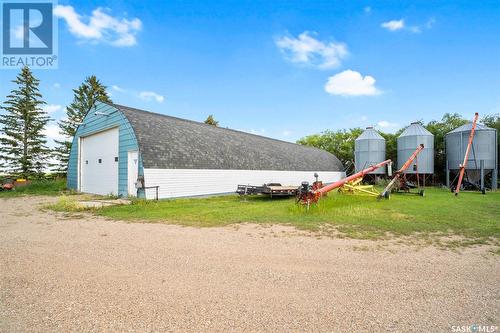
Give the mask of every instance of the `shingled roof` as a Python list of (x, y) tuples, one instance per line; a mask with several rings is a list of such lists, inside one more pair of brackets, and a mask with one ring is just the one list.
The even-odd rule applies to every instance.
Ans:
[(322, 150), (256, 135), (197, 122), (136, 109), (116, 104), (111, 104), (123, 113), (131, 125), (137, 137), (145, 168), (172, 169), (226, 169), (249, 170), (279, 170), (302, 171), (342, 171), (343, 167), (340, 161), (332, 154)]

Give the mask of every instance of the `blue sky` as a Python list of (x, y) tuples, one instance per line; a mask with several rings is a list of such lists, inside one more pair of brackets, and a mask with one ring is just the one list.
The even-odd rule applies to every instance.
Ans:
[[(64, 116), (64, 107), (72, 100), (72, 92), (86, 76), (94, 74), (109, 88), (114, 102), (170, 115), (202, 121), (211, 113), (224, 126), (291, 141), (324, 130), (373, 125), (384, 131), (394, 131), (412, 121), (438, 119), (446, 112), (457, 112), (471, 118), (474, 112), (488, 114), (500, 112), (500, 1), (381, 2), (357, 1), (252, 1), (60, 1), (56, 13), (59, 18), (59, 68), (55, 70), (34, 70), (41, 82), (41, 89), (52, 117), (57, 120)], [(16, 70), (0, 70), (0, 98), (2, 102), (13, 86), (9, 81), (16, 75)], [(57, 136), (57, 129), (53, 123), (47, 132), (52, 137)]]

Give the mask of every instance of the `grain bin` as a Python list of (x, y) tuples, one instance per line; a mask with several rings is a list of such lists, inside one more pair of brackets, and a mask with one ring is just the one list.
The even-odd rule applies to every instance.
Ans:
[(418, 122), (414, 122), (409, 125), (401, 134), (397, 139), (397, 152), (398, 168), (399, 170), (410, 157), (420, 144), (424, 144), (424, 149), (421, 151), (413, 165), (408, 168), (405, 172), (407, 174), (434, 174), (434, 136)]
[[(476, 126), (474, 137), (468, 159), (466, 169), (466, 174), (468, 181), (474, 183), (484, 189), (484, 179), (491, 177), (491, 188), (496, 190), (497, 186), (498, 163), (497, 138), (497, 130), (478, 123)], [(449, 178), (450, 171), (455, 173), (459, 170), (465, 155), (472, 126), (472, 123), (468, 123), (453, 130), (445, 135), (446, 145), (447, 185), (449, 188), (450, 182)]]
[[(367, 127), (365, 131), (355, 140), (355, 165), (356, 173), (370, 166), (384, 161), (386, 153), (386, 143), (384, 138), (372, 127)], [(369, 173), (371, 174), (381, 175), (385, 174), (385, 168), (380, 168)]]

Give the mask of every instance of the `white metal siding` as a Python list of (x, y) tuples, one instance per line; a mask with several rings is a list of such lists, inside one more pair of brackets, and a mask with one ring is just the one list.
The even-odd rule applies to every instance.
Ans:
[[(159, 186), (159, 198), (167, 198), (193, 196), (227, 193), (235, 192), (238, 184), (261, 185), (267, 183), (280, 183), (283, 185), (288, 185), (299, 186), (303, 180), (311, 183), (315, 180), (314, 175), (315, 171), (286, 171), (264, 170), (221, 170), (199, 169), (150, 169), (144, 168), (145, 186)], [(345, 172), (332, 172), (318, 171), (319, 179), (326, 183), (330, 183), (345, 177)], [(152, 199), (155, 197), (155, 189), (148, 189), (146, 192), (146, 199)]]
[(119, 132), (118, 127), (81, 138), (81, 154), (80, 159), (81, 169), (81, 183), (80, 190), (81, 192), (105, 195), (118, 193), (118, 161), (114, 160), (118, 158), (119, 142)]

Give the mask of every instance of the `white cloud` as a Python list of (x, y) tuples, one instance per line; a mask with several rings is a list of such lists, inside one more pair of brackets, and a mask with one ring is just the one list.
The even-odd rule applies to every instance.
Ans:
[(380, 128), (389, 129), (395, 129), (399, 127), (399, 124), (390, 122), (385, 120), (381, 120), (383, 121), (379, 121), (377, 124)]
[(138, 95), (140, 99), (147, 101), (155, 100), (156, 102), (161, 103), (164, 101), (164, 96), (163, 96), (151, 91), (143, 91), (138, 93)]
[(330, 94), (334, 95), (349, 96), (372, 96), (380, 94), (382, 92), (374, 86), (376, 81), (372, 76), (362, 76), (359, 72), (351, 70), (346, 70), (328, 78), (328, 81), (325, 86), (325, 91)]
[(405, 26), (404, 19), (399, 19), (401, 20), (393, 20), (385, 22), (382, 23), (381, 26), (382, 27), (388, 30), (393, 31), (399, 30), (404, 28)]
[(62, 106), (61, 105), (53, 104), (47, 104), (42, 107), (42, 110), (48, 114), (54, 113), (58, 111), (62, 110)]
[(426, 23), (418, 25), (406, 26), (404, 19), (397, 20), (393, 20), (386, 22), (382, 23), (381, 26), (382, 27), (388, 30), (393, 31), (404, 29), (405, 30), (414, 33), (420, 33), (424, 30), (426, 30), (431, 29), (436, 21), (434, 18), (430, 18)]
[(125, 89), (122, 88), (116, 85), (112, 85), (112, 90), (116, 91), (117, 92), (125, 92)]
[(49, 123), (45, 128), (43, 132), (46, 137), (51, 140), (57, 140), (61, 141), (67, 139), (67, 137), (63, 135), (60, 134), (60, 129), (58, 125), (54, 123)]
[(366, 14), (370, 14), (372, 10), (373, 9), (369, 6), (365, 6), (367, 7), (364, 7), (364, 11)]
[[(151, 91), (141, 91), (139, 92), (131, 89), (127, 89), (116, 85), (112, 85), (111, 88), (112, 91), (123, 94), (126, 94), (133, 97), (138, 98), (145, 101), (157, 101), (155, 102), (160, 103), (164, 102), (165, 98), (164, 96), (155, 92)], [(108, 91), (108, 94), (112, 95), (111, 92)]]
[(276, 40), (276, 45), (286, 56), (291, 62), (315, 66), (321, 69), (329, 69), (337, 67), (340, 65), (342, 59), (348, 55), (348, 51), (345, 43), (323, 42), (311, 36), (310, 32), (306, 31), (297, 36), (297, 38), (285, 36)]
[(68, 25), (70, 32), (74, 35), (82, 40), (97, 43), (101, 42), (120, 47), (127, 47), (137, 45), (136, 35), (142, 29), (142, 22), (137, 17), (130, 20), (125, 18), (117, 18), (110, 15), (103, 9), (99, 7), (93, 10), (91, 16), (84, 19), (81, 15), (76, 12), (72, 6), (59, 5), (54, 8), (54, 15), (64, 19)]
[(362, 115), (360, 119), (362, 120), (360, 121), (367, 121), (368, 119), (368, 117), (363, 115), (363, 117)]
[(430, 18), (425, 24), (420, 25), (412, 26), (408, 28), (411, 32), (416, 33), (420, 33), (424, 30), (428, 30), (431, 29), (436, 21), (434, 18)]

